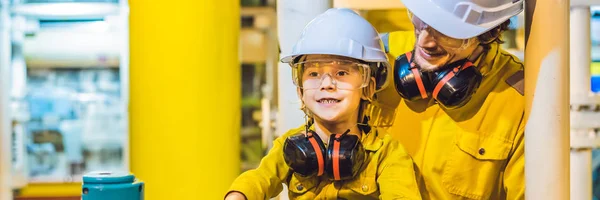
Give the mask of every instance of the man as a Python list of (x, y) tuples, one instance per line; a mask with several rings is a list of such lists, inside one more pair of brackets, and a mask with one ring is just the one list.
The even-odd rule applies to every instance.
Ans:
[[(415, 161), (419, 186), (424, 199), (524, 199), (524, 126), (523, 65), (517, 58), (500, 48), (502, 32), (508, 29), (509, 18), (523, 12), (524, 0), (402, 0), (409, 12), (409, 16), (414, 26), (415, 31), (393, 32), (385, 35), (390, 59), (395, 59), (394, 74), (395, 87), (389, 87), (377, 95), (377, 103), (380, 108), (378, 123), (390, 123), (393, 115), (384, 113), (395, 113), (395, 118), (389, 132), (402, 143)], [(399, 103), (399, 96), (403, 97)]]

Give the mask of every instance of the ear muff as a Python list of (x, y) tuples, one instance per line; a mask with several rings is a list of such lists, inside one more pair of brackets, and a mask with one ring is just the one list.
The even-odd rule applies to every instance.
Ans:
[(324, 173), (324, 169), (326, 164), (326, 156), (325, 158), (326, 148), (317, 134), (309, 130), (307, 133), (301, 133), (288, 137), (285, 142), (283, 147), (284, 155), (284, 160), (289, 167), (295, 172), (306, 177), (315, 175), (320, 176)]
[(329, 143), (330, 145), (327, 151), (328, 160), (328, 164), (326, 167), (327, 172), (334, 181), (347, 180), (351, 179), (357, 175), (361, 168), (365, 158), (365, 151), (362, 145), (359, 140), (358, 136), (354, 135), (340, 134), (336, 134), (331, 136), (330, 135)]
[(284, 144), (284, 159), (287, 165), (296, 173), (302, 176), (307, 177), (316, 175), (320, 176), (327, 172), (329, 179), (336, 181), (352, 179), (360, 170), (365, 159), (365, 151), (357, 135), (348, 135), (349, 130), (342, 134), (330, 135), (329, 144), (327, 150), (317, 134), (309, 130), (306, 134), (302, 133), (293, 135), (287, 138)]
[(377, 62), (379, 63), (371, 63), (369, 64), (372, 72), (370, 76), (375, 78), (375, 91), (379, 91), (387, 87), (389, 81), (391, 81), (387, 79), (392, 79), (392, 78), (389, 65), (386, 63)]
[(429, 79), (429, 75), (422, 73), (420, 69), (412, 62), (412, 52), (408, 52), (400, 56), (395, 60), (394, 77), (395, 87), (400, 96), (401, 96), (409, 101), (414, 101), (420, 99), (425, 99), (431, 97), (431, 82)]
[(471, 62), (464, 60), (466, 61), (459, 62), (454, 66), (447, 70), (444, 70), (439, 73), (437, 73), (433, 82), (435, 86), (431, 95), (443, 106), (450, 109), (460, 107), (468, 102), (480, 84), (482, 77), (481, 73), (477, 70)]
[(434, 72), (424, 72), (411, 60), (412, 52), (407, 52), (397, 58), (395, 62), (394, 75), (395, 88), (400, 96), (409, 101), (413, 101), (421, 99), (434, 98), (442, 106), (448, 109), (460, 107), (466, 104), (479, 86), (482, 79), (482, 75), (471, 62), (466, 59), (452, 63), (438, 71)]

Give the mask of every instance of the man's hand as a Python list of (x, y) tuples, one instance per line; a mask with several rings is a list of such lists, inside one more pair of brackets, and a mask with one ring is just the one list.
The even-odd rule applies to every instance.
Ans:
[(243, 194), (239, 192), (232, 192), (226, 195), (225, 200), (247, 200)]

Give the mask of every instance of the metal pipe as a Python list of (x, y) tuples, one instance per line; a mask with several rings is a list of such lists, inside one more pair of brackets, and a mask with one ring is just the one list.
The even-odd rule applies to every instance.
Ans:
[(270, 149), (272, 146), (272, 141), (275, 135), (275, 127), (273, 123), (275, 121), (274, 116), (274, 106), (277, 105), (277, 84), (274, 82), (277, 80), (276, 73), (278, 71), (277, 67), (279, 66), (279, 49), (277, 35), (276, 13), (274, 11), (267, 14), (270, 22), (269, 26), (266, 30), (267, 40), (266, 42), (267, 48), (266, 68), (265, 73), (266, 79), (262, 89), (263, 93), (263, 97), (261, 101), (262, 115), (261, 123), (262, 125), (262, 141), (264, 149)]
[(12, 121), (10, 126), (11, 128), (12, 144), (13, 148), (11, 149), (13, 158), (12, 163), (12, 188), (15, 189), (27, 187), (28, 177), (28, 169), (26, 160), (27, 154), (25, 146), (26, 136), (26, 128), (25, 124), (28, 120), (28, 116), (23, 112), (26, 104), (24, 100), (27, 90), (27, 67), (25, 62), (25, 58), (23, 54), (23, 48), (27, 21), (25, 17), (21, 16), (13, 16), (11, 19), (10, 41), (11, 49), (10, 69), (11, 73), (11, 77), (9, 107), (11, 115), (10, 117)]
[(570, 200), (588, 200), (592, 199), (592, 168), (591, 170), (592, 162), (592, 152), (591, 148), (587, 148), (583, 149), (575, 149), (571, 150), (570, 155), (570, 181), (571, 185), (570, 194)]
[[(590, 50), (591, 46), (590, 29), (590, 21), (591, 15), (589, 6), (572, 6), (570, 10), (570, 96), (571, 112), (574, 112), (576, 117), (579, 112), (579, 106), (589, 104), (591, 89), (590, 78), (591, 78), (590, 69), (591, 55)], [(587, 200), (592, 199), (592, 186), (591, 149), (593, 146), (593, 138), (588, 138), (586, 133), (594, 130), (592, 129), (580, 128), (576, 128), (571, 124), (570, 179), (570, 199), (575, 200)]]
[(590, 80), (591, 74), (590, 70), (591, 58), (591, 44), (590, 31), (591, 15), (589, 6), (572, 6), (570, 10), (570, 59), (570, 84), (570, 103), (576, 105), (587, 104), (591, 94), (591, 87)]
[(10, 20), (9, 0), (1, 0), (0, 3), (0, 200), (12, 200), (12, 185), (11, 181), (12, 177), (11, 173), (12, 169), (12, 158), (11, 149), (12, 145), (11, 128), (11, 118), (9, 110), (10, 86), (10, 79), (11, 48), (10, 29), (11, 25)]
[(240, 121), (241, 70), (238, 55), (238, 50), (240, 27), (240, 1), (208, 1), (186, 0), (173, 3), (164, 1), (148, 2), (133, 1), (129, 2), (130, 12), (130, 119), (131, 171), (146, 182), (145, 194), (148, 199), (223, 199), (232, 181), (240, 174)]
[(595, 107), (598, 103), (591, 90), (591, 86), (590, 82), (591, 78), (590, 68), (591, 60), (591, 43), (590, 30), (591, 18), (590, 5), (571, 4), (570, 16), (570, 90), (571, 126), (570, 124), (571, 131), (570, 135), (571, 139), (571, 150), (570, 154), (571, 158), (570, 183), (572, 186), (570, 190), (571, 194), (571, 199), (578, 200), (578, 199), (587, 200), (592, 199), (592, 160), (591, 151), (598, 146), (598, 139), (593, 129), (600, 127), (596, 121), (597, 117), (590, 117), (598, 114), (589, 108)]
[[(130, 75), (129, 73), (130, 69), (129, 65), (130, 51), (129, 44), (130, 46), (129, 29), (129, 5), (128, 0), (119, 0), (119, 18), (122, 20), (119, 20), (119, 27), (122, 32), (122, 41), (120, 51), (119, 72), (121, 88), (121, 92), (120, 92), (124, 110), (122, 112), (125, 116), (129, 116), (129, 100), (130, 88), (129, 90), (130, 83), (129, 79)], [(125, 137), (123, 155), (123, 163), (125, 170), (130, 170), (131, 148), (129, 144), (131, 144), (130, 139), (130, 125), (128, 117), (124, 117), (124, 123)]]
[(525, 133), (525, 149), (526, 199), (564, 200), (569, 198), (569, 80), (569, 0), (542, 1), (526, 0), (526, 12), (525, 85), (526, 108), (525, 115), (527, 122)]

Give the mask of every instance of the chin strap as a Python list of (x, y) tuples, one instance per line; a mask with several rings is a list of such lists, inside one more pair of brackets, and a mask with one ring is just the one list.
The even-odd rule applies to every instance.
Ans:
[(358, 123), (358, 127), (360, 130), (366, 134), (368, 134), (371, 130), (371, 126), (368, 124), (369, 118), (368, 116), (364, 116), (363, 121), (360, 123)]

